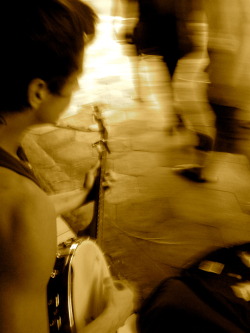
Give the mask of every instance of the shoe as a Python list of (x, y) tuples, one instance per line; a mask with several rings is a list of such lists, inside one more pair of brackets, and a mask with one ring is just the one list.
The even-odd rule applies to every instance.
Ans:
[(207, 181), (206, 179), (202, 177), (202, 173), (203, 167), (199, 165), (193, 164), (184, 164), (182, 165), (178, 165), (173, 168), (173, 171), (179, 175), (180, 175), (192, 181), (196, 182), (203, 183)]
[(185, 130), (186, 128), (185, 124), (183, 120), (183, 119), (180, 114), (175, 114), (176, 120), (175, 118), (175, 123), (172, 125), (168, 127), (166, 127), (166, 131), (167, 135), (172, 136), (176, 133), (177, 133), (182, 130)]
[(209, 136), (205, 134), (197, 132), (196, 134), (198, 138), (198, 143), (195, 147), (195, 149), (207, 152), (212, 150), (213, 146), (213, 139)]
[(202, 172), (204, 169), (205, 168), (200, 165), (196, 164), (185, 164), (181, 165), (178, 165), (173, 168), (173, 171), (178, 174), (194, 182), (201, 183), (209, 182), (214, 183), (218, 181), (218, 178), (215, 176), (206, 176), (202, 175)]

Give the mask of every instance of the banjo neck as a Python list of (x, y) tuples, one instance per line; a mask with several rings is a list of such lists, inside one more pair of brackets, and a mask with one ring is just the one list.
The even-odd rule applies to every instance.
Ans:
[(103, 185), (103, 181), (105, 176), (105, 172), (106, 158), (108, 153), (110, 153), (110, 150), (108, 146), (108, 132), (101, 112), (99, 107), (96, 104), (94, 107), (94, 117), (98, 127), (101, 139), (91, 145), (97, 149), (99, 155), (100, 165), (94, 184), (88, 196), (87, 201), (94, 200), (94, 207), (93, 216), (91, 222), (87, 228), (77, 236), (88, 236), (92, 238), (97, 239), (97, 242), (101, 242), (102, 236), (103, 221), (104, 209), (104, 199), (105, 189)]

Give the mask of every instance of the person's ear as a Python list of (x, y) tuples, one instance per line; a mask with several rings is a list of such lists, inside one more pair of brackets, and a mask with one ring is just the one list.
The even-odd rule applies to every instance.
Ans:
[(28, 87), (28, 101), (31, 108), (36, 109), (40, 107), (41, 103), (45, 100), (49, 93), (46, 82), (44, 80), (37, 78), (31, 81)]

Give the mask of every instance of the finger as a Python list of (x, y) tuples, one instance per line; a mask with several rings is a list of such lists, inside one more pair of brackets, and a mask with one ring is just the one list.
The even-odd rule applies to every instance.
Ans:
[(114, 172), (110, 170), (111, 171), (106, 171), (104, 175), (104, 178), (108, 178), (113, 181), (116, 181), (117, 180), (117, 176), (115, 172), (114, 174)]
[(102, 187), (105, 189), (107, 189), (111, 187), (112, 187), (113, 184), (111, 182), (107, 181), (103, 181), (102, 183)]
[(126, 280), (115, 280), (114, 282), (114, 286), (117, 287), (118, 290), (122, 290), (126, 289), (132, 291), (130, 292), (136, 293), (136, 289), (135, 287), (130, 281)]
[(100, 167), (101, 165), (100, 160), (98, 160), (90, 169), (89, 171), (93, 172), (93, 173), (97, 171)]
[(132, 289), (131, 283), (129, 281), (125, 280), (114, 280), (113, 284), (114, 284), (115, 287), (119, 290), (128, 289)]
[(114, 286), (114, 282), (112, 277), (106, 277), (105, 279), (104, 277), (103, 284), (105, 287), (113, 287)]
[(105, 182), (114, 183), (115, 181), (113, 178), (104, 176), (104, 178), (103, 178)]
[(117, 289), (118, 290), (123, 290), (127, 287), (126, 286), (123, 282), (119, 281), (114, 281), (114, 285)]

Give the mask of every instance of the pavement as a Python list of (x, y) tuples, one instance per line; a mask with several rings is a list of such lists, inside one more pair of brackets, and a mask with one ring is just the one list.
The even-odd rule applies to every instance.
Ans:
[[(164, 278), (178, 274), (181, 269), (203, 254), (219, 247), (250, 241), (250, 179), (248, 159), (244, 155), (222, 154), (219, 158), (219, 168), (218, 181), (214, 183), (194, 183), (173, 172), (173, 167), (178, 164), (197, 162), (199, 156), (194, 147), (197, 142), (194, 127), (213, 132), (213, 121), (203, 97), (204, 79), (199, 82), (199, 90), (195, 80), (187, 81), (185, 75), (189, 77), (193, 63), (196, 69), (201, 59), (196, 56), (186, 59), (182, 64), (187, 70), (179, 80), (179, 104), (187, 115), (187, 128), (169, 133), (166, 129), (172, 122), (173, 118), (170, 89), (163, 89), (161, 65), (158, 61), (148, 62), (140, 72), (143, 77), (142, 99), (137, 99), (131, 59), (124, 53), (124, 48), (111, 38), (103, 37), (110, 27), (110, 18), (103, 15), (97, 41), (91, 47), (85, 61), (85, 74), (81, 81), (81, 89), (74, 98), (69, 109), (56, 125), (46, 125), (31, 129), (24, 139), (25, 149), (44, 190), (49, 193), (72, 190), (81, 187), (85, 174), (98, 159), (98, 151), (91, 145), (101, 137), (99, 132), (90, 130), (95, 123), (93, 117), (92, 103), (100, 103), (109, 135), (108, 142), (111, 153), (107, 155), (105, 168), (112, 171), (115, 179), (112, 188), (107, 191), (104, 196), (103, 218), (99, 227), (98, 241), (109, 261), (114, 275), (130, 281), (138, 291), (139, 299), (144, 299), (152, 289)], [(74, 218), (68, 219), (71, 231), (77, 233), (91, 214), (94, 205), (89, 204), (85, 212)], [(248, 145), (248, 135), (240, 144)], [(201, 121), (201, 115), (205, 117), (208, 121)]]

